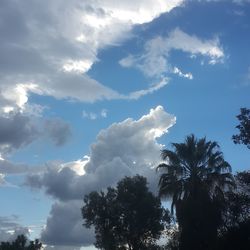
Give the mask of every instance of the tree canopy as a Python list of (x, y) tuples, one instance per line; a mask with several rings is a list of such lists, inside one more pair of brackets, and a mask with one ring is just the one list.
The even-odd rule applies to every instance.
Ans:
[(42, 243), (38, 240), (37, 239), (34, 241), (28, 241), (27, 237), (23, 235), (18, 235), (16, 239), (14, 241), (10, 242), (1, 242), (0, 249), (1, 250), (38, 250), (42, 249)]
[(236, 116), (240, 123), (240, 124), (235, 127), (239, 130), (239, 134), (231, 136), (235, 144), (243, 144), (247, 146), (250, 150), (250, 109), (246, 108), (241, 108), (240, 110), (240, 114)]
[(159, 165), (158, 169), (161, 173), (159, 184), (159, 193), (161, 197), (168, 197), (172, 199), (172, 212), (175, 207), (176, 215), (180, 230), (180, 249), (202, 249), (200, 250), (210, 249), (216, 240), (217, 234), (217, 230), (221, 222), (221, 212), (220, 205), (223, 198), (223, 190), (225, 186), (234, 186), (234, 181), (230, 173), (231, 169), (230, 165), (225, 161), (217, 143), (216, 142), (206, 141), (206, 138), (196, 139), (194, 135), (189, 135), (186, 139), (184, 143), (172, 143), (173, 151), (166, 149), (162, 151), (162, 158), (165, 162)]
[(250, 245), (250, 171), (244, 171), (236, 174), (235, 177), (237, 188), (233, 190), (226, 192), (226, 200), (224, 204), (223, 217), (223, 223), (219, 230), (218, 241), (218, 250), (232, 250), (237, 249), (244, 250), (248, 250)]
[(89, 227), (93, 226), (95, 228), (96, 240), (95, 246), (98, 248), (107, 250), (118, 249), (141, 250), (150, 249), (156, 249), (155, 241), (159, 238), (164, 228), (164, 224), (170, 221), (170, 217), (168, 211), (161, 206), (161, 202), (159, 198), (154, 196), (148, 189), (146, 179), (143, 177), (138, 175), (134, 177), (126, 177), (119, 182), (115, 188), (109, 187), (106, 192), (92, 192), (84, 197), (84, 205), (82, 209), (82, 215), (86, 226)]

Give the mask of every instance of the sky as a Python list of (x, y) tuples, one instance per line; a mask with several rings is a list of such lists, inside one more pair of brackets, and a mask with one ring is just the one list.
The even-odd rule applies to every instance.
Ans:
[(236, 133), (237, 115), (242, 107), (250, 107), (250, 0), (168, 0), (101, 0), (80, 1), (44, 0), (0, 0), (0, 195), (1, 199), (0, 218), (0, 241), (13, 239), (22, 232), (32, 238), (38, 237), (47, 245), (46, 249), (93, 249), (94, 231), (83, 227), (81, 212), (84, 195), (95, 190), (99, 191), (115, 184), (123, 177), (139, 174), (147, 177), (150, 190), (156, 193), (159, 176), (154, 169), (160, 161), (160, 151), (164, 148), (171, 148), (171, 142), (181, 142), (191, 133), (219, 143), (225, 159), (231, 164), (233, 172), (250, 169), (250, 157), (248, 149), (243, 145), (235, 145), (231, 138)]

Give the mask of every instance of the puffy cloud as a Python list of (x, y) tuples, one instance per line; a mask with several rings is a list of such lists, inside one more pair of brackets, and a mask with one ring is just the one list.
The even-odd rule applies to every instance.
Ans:
[(0, 173), (2, 173), (4, 175), (19, 174), (23, 174), (27, 173), (27, 174), (43, 172), (46, 168), (43, 166), (32, 166), (25, 164), (17, 164), (5, 159), (1, 158), (0, 161)]
[(0, 153), (3, 153), (8, 152), (14, 149), (20, 148), (21, 146), (26, 145), (30, 143), (37, 137), (39, 133), (38, 130), (29, 117), (21, 114), (22, 113), (12, 113), (5, 116), (0, 116)]
[(159, 36), (146, 42), (144, 49), (144, 53), (141, 55), (130, 55), (120, 60), (120, 65), (124, 67), (134, 67), (139, 69), (145, 74), (150, 77), (158, 77), (163, 75), (167, 72), (178, 73), (181, 76), (190, 78), (191, 74), (185, 75), (179, 70), (176, 72), (169, 63), (169, 53), (173, 50), (180, 50), (193, 56), (197, 56), (198, 55), (207, 57), (209, 60), (209, 64), (214, 64), (223, 61), (224, 57), (224, 52), (220, 45), (219, 39), (215, 38), (210, 40), (203, 40), (199, 38), (194, 35), (190, 35), (184, 32), (178, 28), (174, 29), (167, 37), (163, 37)]
[[(52, 244), (72, 244), (76, 240), (76, 246), (79, 242), (74, 238), (69, 239), (71, 233), (63, 230), (74, 230), (81, 221), (81, 217), (75, 217), (83, 204), (80, 202), (84, 195), (94, 190), (101, 190), (107, 186), (114, 185), (125, 176), (131, 176), (138, 174), (146, 176), (151, 190), (156, 192), (158, 180), (158, 176), (155, 171), (155, 167), (159, 162), (162, 145), (157, 142), (157, 139), (169, 131), (167, 130), (175, 124), (176, 118), (165, 111), (161, 105), (153, 109), (152, 108), (149, 113), (136, 120), (129, 118), (121, 122), (113, 124), (99, 133), (97, 137), (96, 142), (92, 144), (89, 158), (84, 159), (55, 167), (51, 166), (44, 174), (36, 175), (30, 175), (26, 181), (26, 185), (36, 188), (44, 188), (47, 193), (60, 200), (52, 209), (51, 214), (47, 222), (47, 226), (42, 235), (46, 243)], [(71, 218), (73, 215), (72, 223), (67, 221), (60, 218)], [(72, 201), (79, 201), (74, 203), (71, 208)], [(58, 215), (64, 213), (63, 217)], [(62, 241), (64, 237), (67, 242)]]
[(88, 229), (82, 226), (83, 222), (81, 214), (81, 209), (80, 209), (83, 205), (81, 201), (71, 201), (67, 203), (55, 203), (52, 207), (50, 214), (47, 220), (47, 224), (45, 229), (42, 233), (41, 240), (47, 244), (52, 245), (67, 246), (71, 246), (70, 250), (71, 249), (76, 249), (72, 247), (78, 246), (91, 245), (94, 241), (94, 234), (93, 230)]
[(71, 134), (70, 126), (62, 120), (58, 118), (43, 121), (39, 119), (40, 124), (32, 118), (34, 117), (29, 117), (25, 114), (21, 112), (16, 113), (14, 112), (10, 112), (0, 116), (0, 186), (15, 186), (5, 180), (5, 175), (22, 174), (26, 174), (37, 173), (45, 170), (47, 168), (43, 166), (33, 166), (26, 164), (14, 163), (5, 158), (8, 157), (11, 152), (18, 149), (31, 143), (38, 138), (47, 137), (57, 146), (61, 146), (66, 143), (68, 139)]
[(130, 35), (133, 25), (152, 21), (162, 13), (170, 11), (175, 7), (181, 5), (182, 0), (175, 0), (168, 2), (161, 0), (143, 0), (134, 2), (109, 0), (99, 1), (100, 0), (87, 1), (73, 0), (69, 2), (57, 0), (34, 1), (30, 0), (25, 1), (3, 0), (0, 4), (0, 77), (0, 95), (5, 109), (22, 108), (27, 102), (29, 93), (35, 93), (41, 95), (48, 95), (58, 98), (69, 98), (81, 101), (92, 102), (103, 99), (116, 99), (124, 96), (92, 79), (86, 74), (93, 64), (98, 61), (98, 52), (107, 46), (118, 44)]
[(31, 143), (36, 139), (45, 135), (53, 141), (56, 146), (60, 146), (66, 143), (71, 134), (70, 125), (58, 118), (48, 119), (50, 120), (40, 121), (40, 122), (45, 124), (42, 126), (36, 121), (34, 120), (32, 116), (28, 116), (28, 114), (20, 112), (8, 112), (8, 113), (0, 115), (0, 154), (5, 154), (10, 152), (21, 147)]

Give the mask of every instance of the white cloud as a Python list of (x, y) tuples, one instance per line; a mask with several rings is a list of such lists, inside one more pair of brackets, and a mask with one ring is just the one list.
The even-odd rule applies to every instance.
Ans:
[(173, 50), (180, 50), (193, 56), (202, 56), (208, 58), (209, 64), (213, 64), (223, 62), (224, 57), (224, 53), (219, 40), (217, 37), (213, 39), (209, 40), (203, 40), (199, 38), (194, 35), (187, 34), (178, 28), (169, 33), (167, 37), (163, 37), (159, 36), (150, 40), (145, 43), (144, 47), (144, 51), (142, 55), (130, 55), (120, 60), (120, 65), (124, 67), (134, 67), (142, 71), (146, 75), (150, 77), (158, 77), (172, 72), (177, 73), (182, 77), (186, 77), (191, 79), (191, 73), (188, 73), (188, 75), (182, 74), (179, 69), (178, 72), (174, 69), (173, 69), (169, 62), (170, 52)]
[[(29, 186), (39, 188), (43, 187), (47, 193), (60, 200), (60, 204), (53, 207), (45, 230), (42, 235), (46, 243), (53, 244), (63, 244), (64, 232), (69, 245), (75, 240), (72, 237), (70, 240), (70, 235), (74, 235), (68, 231), (79, 227), (75, 223), (82, 223), (79, 214), (76, 220), (69, 222), (62, 220), (58, 220), (58, 214), (57, 210), (64, 211), (64, 216), (68, 218), (75, 217), (74, 213), (77, 213), (82, 205), (82, 200), (84, 195), (94, 190), (100, 190), (116, 183), (125, 176), (130, 176), (139, 174), (147, 177), (151, 191), (156, 192), (157, 188), (158, 178), (154, 167), (160, 162), (160, 152), (163, 146), (157, 142), (157, 139), (169, 131), (167, 130), (175, 124), (176, 118), (165, 111), (161, 105), (153, 109), (151, 109), (149, 113), (136, 120), (129, 118), (121, 122), (112, 124), (110, 127), (101, 131), (96, 138), (96, 142), (92, 144), (89, 158), (86, 157), (78, 162), (74, 162), (56, 167), (51, 166), (43, 175), (32, 175), (27, 178), (26, 184)], [(72, 209), (66, 204), (71, 204), (72, 200), (78, 201)], [(66, 222), (71, 224), (64, 225), (60, 224)], [(52, 237), (57, 234), (56, 238)], [(83, 244), (83, 237), (81, 241)], [(79, 170), (82, 170), (79, 174)]]
[(174, 66), (173, 73), (179, 75), (180, 77), (187, 78), (191, 80), (193, 79), (193, 75), (189, 72), (190, 73), (183, 73), (179, 68), (175, 67)]
[(141, 90), (137, 91), (135, 91), (131, 93), (127, 96), (122, 97), (125, 99), (131, 99), (131, 100), (135, 99), (135, 100), (140, 98), (141, 97), (146, 95), (149, 94), (153, 93), (158, 90), (162, 88), (168, 84), (169, 80), (168, 78), (164, 77), (163, 77), (159, 83), (152, 84), (148, 89)]
[(108, 111), (105, 109), (103, 109), (99, 112), (101, 113), (88, 112), (85, 110), (82, 111), (82, 117), (87, 119), (94, 120), (95, 120), (99, 118), (106, 118), (107, 116)]
[(92, 66), (92, 62), (87, 60), (86, 61), (82, 60), (77, 61), (69, 60), (63, 65), (63, 70), (67, 72), (72, 72), (81, 73), (79, 74), (87, 72), (91, 67)]
[(163, 0), (142, 0), (134, 2), (128, 1), (103, 0), (83, 1), (77, 0), (67, 1), (53, 0), (35, 1), (29, 0), (25, 1), (3, 0), (0, 4), (0, 20), (2, 24), (0, 28), (0, 94), (2, 99), (1, 104), (7, 111), (13, 106), (21, 109), (28, 100), (29, 93), (52, 96), (56, 98), (68, 98), (88, 102), (93, 102), (104, 99), (117, 99), (124, 96), (92, 79), (86, 74), (93, 64), (98, 62), (98, 52), (105, 47), (118, 44), (130, 36), (133, 25), (149, 22), (163, 13), (171, 11), (175, 7), (181, 5), (182, 0), (167, 1)]
[(104, 109), (102, 109), (101, 112), (101, 117), (106, 118), (107, 118), (108, 112), (108, 110)]

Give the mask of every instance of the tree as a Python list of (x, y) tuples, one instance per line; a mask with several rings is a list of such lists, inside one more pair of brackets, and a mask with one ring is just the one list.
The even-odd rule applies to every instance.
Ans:
[(236, 174), (235, 177), (237, 188), (233, 190), (226, 192), (225, 196), (226, 200), (225, 205), (223, 212), (223, 225), (220, 227), (219, 232), (218, 249), (221, 250), (232, 250), (230, 249), (248, 250), (250, 243), (250, 171), (244, 171)]
[(198, 250), (213, 249), (217, 236), (217, 230), (222, 220), (221, 210), (222, 211), (223, 190), (225, 186), (233, 186), (234, 184), (230, 165), (225, 161), (217, 143), (216, 142), (206, 141), (206, 138), (196, 139), (194, 135), (189, 135), (186, 139), (184, 143), (172, 143), (173, 151), (166, 149), (162, 151), (162, 158), (165, 162), (159, 165), (157, 169), (162, 172), (159, 182), (159, 193), (160, 197), (172, 198), (171, 213), (175, 210), (180, 232), (180, 249), (193, 249)]
[(240, 110), (240, 114), (237, 116), (236, 116), (237, 118), (240, 122), (240, 124), (235, 127), (239, 130), (239, 134), (231, 136), (235, 144), (243, 144), (247, 146), (250, 150), (250, 109), (245, 108), (241, 108)]
[(159, 249), (155, 244), (156, 239), (160, 237), (161, 233), (164, 228), (164, 223), (169, 222), (170, 218), (169, 214), (161, 205), (160, 199), (156, 197), (148, 190), (146, 178), (138, 175), (134, 177), (126, 177), (117, 183), (116, 189), (109, 187), (106, 192), (92, 192), (84, 197), (84, 202), (85, 204), (82, 209), (82, 214), (86, 227), (95, 226), (96, 241), (95, 245), (97, 248), (111, 250), (125, 249), (134, 250)]
[(22, 235), (18, 235), (16, 239), (12, 242), (2, 242), (1, 241), (0, 250), (38, 250), (42, 249), (42, 243), (37, 239), (34, 241), (28, 241), (26, 237), (27, 236)]

